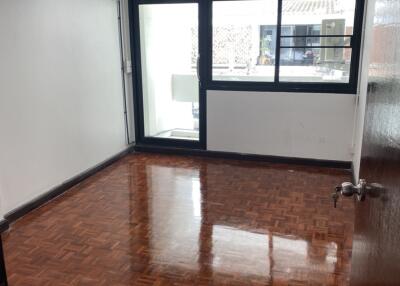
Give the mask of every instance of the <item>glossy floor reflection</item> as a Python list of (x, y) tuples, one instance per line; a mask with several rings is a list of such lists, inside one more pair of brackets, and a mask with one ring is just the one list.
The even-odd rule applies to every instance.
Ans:
[(18, 221), (4, 237), (5, 253), (10, 285), (117, 285), (342, 285), (346, 285), (349, 276), (353, 223), (353, 206), (351, 200), (340, 201), (337, 209), (333, 208), (330, 198), (332, 187), (344, 180), (349, 180), (349, 172), (339, 170), (204, 158), (143, 154), (135, 154), (125, 158), (81, 184), (62, 196)]

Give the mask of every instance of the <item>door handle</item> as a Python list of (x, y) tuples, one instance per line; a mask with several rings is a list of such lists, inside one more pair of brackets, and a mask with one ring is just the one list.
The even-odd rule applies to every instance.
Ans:
[(360, 179), (358, 184), (354, 185), (349, 182), (345, 182), (335, 188), (335, 192), (331, 194), (334, 202), (334, 206), (336, 209), (337, 202), (340, 196), (341, 195), (345, 197), (351, 197), (355, 195), (358, 201), (363, 202), (368, 194), (371, 197), (379, 197), (384, 189), (382, 185), (376, 183), (368, 184), (365, 179)]

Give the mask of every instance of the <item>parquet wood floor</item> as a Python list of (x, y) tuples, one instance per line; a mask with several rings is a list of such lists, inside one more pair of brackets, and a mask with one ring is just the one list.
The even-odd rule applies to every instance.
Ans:
[(331, 169), (205, 158), (150, 154), (134, 154), (126, 157), (73, 188), (62, 196), (27, 215), (12, 225), (10, 230), (3, 235), (7, 270), (10, 286), (47, 286), (94, 285), (98, 286), (159, 285), (348, 285), (354, 214), (351, 199), (340, 201), (335, 210), (329, 197), (335, 185), (351, 178), (347, 171)]

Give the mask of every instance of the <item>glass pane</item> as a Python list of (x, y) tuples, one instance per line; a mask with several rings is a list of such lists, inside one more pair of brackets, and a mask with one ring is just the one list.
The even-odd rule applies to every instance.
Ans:
[(197, 77), (198, 37), (198, 4), (184, 4), (167, 4), (141, 5), (139, 9), (140, 17), (140, 36), (144, 117), (145, 136), (167, 138), (194, 140), (199, 140), (199, 83)]
[(282, 34), (303, 36), (308, 35), (352, 35), (353, 31), (355, 8), (355, 4), (356, 0), (283, 0), (282, 17)]
[(274, 81), (275, 62), (277, 13), (277, 0), (246, 0), (242, 1), (213, 1), (213, 65), (212, 70), (213, 80), (238, 81), (250, 81), (269, 82)]
[(349, 48), (296, 48), (283, 48), (281, 51), (280, 70), (279, 79), (282, 82), (315, 82), (338, 83), (349, 83), (349, 78), (351, 55), (351, 49)]
[(315, 46), (339, 46), (341, 47), (346, 46), (350, 46), (351, 44), (351, 37), (349, 36), (347, 37), (282, 37), (281, 40), (281, 46), (285, 47), (306, 46), (310, 47)]

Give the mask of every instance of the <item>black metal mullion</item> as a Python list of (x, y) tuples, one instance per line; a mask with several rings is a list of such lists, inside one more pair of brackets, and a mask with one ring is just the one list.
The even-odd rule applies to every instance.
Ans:
[(203, 0), (200, 5), (204, 5), (204, 9), (202, 9), (203, 13), (203, 17), (205, 17), (204, 23), (205, 25), (205, 32), (206, 34), (204, 38), (205, 40), (204, 46), (205, 45), (203, 53), (205, 53), (205, 57), (203, 57), (204, 64), (205, 68), (205, 74), (206, 90), (213, 80), (213, 57), (212, 59), (213, 51), (213, 0)]
[(212, 60), (210, 54), (210, 49), (212, 53), (212, 43), (211, 41), (212, 31), (210, 31), (211, 21), (211, 1), (198, 1), (199, 17), (198, 23), (199, 27), (198, 33), (199, 47), (198, 46), (200, 59), (198, 64), (199, 64), (200, 79), (199, 86), (199, 106), (200, 110), (199, 119), (199, 142), (202, 149), (207, 149), (207, 87), (210, 80), (210, 76), (212, 76), (212, 66), (209, 64)]
[(274, 81), (277, 85), (279, 83), (280, 63), (281, 43), (281, 32), (282, 18), (282, 14), (283, 0), (278, 0), (278, 8), (277, 29), (276, 42), (275, 61), (275, 77)]
[(134, 122), (135, 126), (135, 141), (137, 142), (141, 140), (144, 136), (144, 130), (143, 132), (144, 124), (143, 106), (142, 95), (142, 88), (141, 65), (140, 44), (139, 9), (138, 0), (128, 0), (129, 22), (130, 33), (131, 55), (133, 70), (132, 82), (133, 88), (133, 105), (135, 118)]
[(315, 37), (324, 38), (328, 38), (335, 37), (339, 38), (343, 37), (344, 38), (353, 37), (353, 35), (282, 35), (281, 38), (311, 38)]
[(327, 48), (352, 48), (352, 46), (282, 46), (280, 47), (281, 49), (286, 48), (322, 48), (320, 49)]

